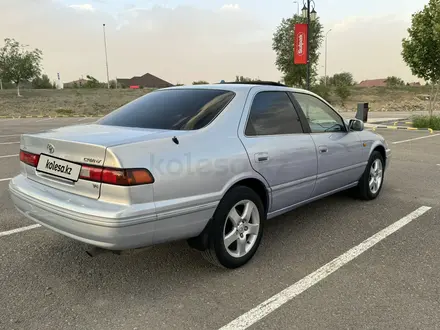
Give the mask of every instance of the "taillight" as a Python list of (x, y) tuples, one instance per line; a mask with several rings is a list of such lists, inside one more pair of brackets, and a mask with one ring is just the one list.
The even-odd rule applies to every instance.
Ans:
[(102, 174), (102, 182), (115, 185), (129, 186), (145, 184), (149, 184), (155, 182), (151, 174), (148, 170), (144, 169), (112, 169), (104, 168)]
[(35, 167), (37, 167), (39, 161), (40, 155), (35, 154), (23, 151), (24, 150), (20, 150), (20, 161), (28, 165)]
[(92, 181), (101, 182), (103, 168), (94, 167), (83, 165), (80, 172), (80, 179), (82, 179)]
[(124, 169), (102, 168), (87, 166), (83, 165), (80, 174), (80, 178), (86, 180), (98, 182), (115, 185), (126, 186), (131, 186), (145, 184), (150, 184), (154, 182), (154, 179), (152, 175), (148, 170), (144, 169)]

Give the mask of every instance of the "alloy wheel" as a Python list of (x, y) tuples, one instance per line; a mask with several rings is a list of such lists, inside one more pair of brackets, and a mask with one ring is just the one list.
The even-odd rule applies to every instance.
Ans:
[(380, 159), (375, 159), (372, 164), (370, 169), (369, 182), (369, 187), (370, 191), (372, 194), (376, 194), (379, 190), (381, 186), (383, 177), (383, 167), (382, 163)]
[(235, 204), (228, 214), (224, 225), (223, 236), (224, 243), (226, 250), (231, 257), (239, 258), (245, 256), (252, 248), (257, 240), (260, 229), (260, 218), (259, 211), (255, 203), (249, 200), (244, 200)]

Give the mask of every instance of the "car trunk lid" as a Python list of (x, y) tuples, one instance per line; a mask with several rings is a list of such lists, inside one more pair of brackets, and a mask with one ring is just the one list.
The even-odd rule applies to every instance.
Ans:
[(50, 187), (95, 199), (100, 197), (101, 182), (87, 180), (88, 168), (105, 166), (110, 163), (112, 167), (118, 168), (119, 161), (111, 152), (107, 152), (107, 148), (114, 145), (124, 144), (138, 141), (144, 139), (146, 135), (157, 133), (157, 130), (136, 129), (98, 125), (82, 125), (65, 127), (35, 134), (23, 134), (21, 138), (21, 150), (28, 153), (39, 155), (38, 165), (34, 167), (22, 164), (22, 171), (30, 179)]

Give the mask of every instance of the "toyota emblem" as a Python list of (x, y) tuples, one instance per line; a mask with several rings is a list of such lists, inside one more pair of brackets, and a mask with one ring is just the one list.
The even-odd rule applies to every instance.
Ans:
[(47, 149), (51, 155), (52, 154), (55, 152), (55, 149), (53, 145), (52, 144), (48, 144), (47, 147)]

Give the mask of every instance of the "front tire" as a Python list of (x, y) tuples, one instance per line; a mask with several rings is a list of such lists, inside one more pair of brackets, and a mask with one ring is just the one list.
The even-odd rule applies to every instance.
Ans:
[(226, 268), (233, 269), (243, 266), (254, 256), (260, 244), (263, 233), (263, 226), (266, 216), (263, 204), (261, 199), (255, 191), (245, 186), (236, 186), (231, 189), (223, 198), (219, 204), (212, 220), (212, 225), (209, 238), (208, 247), (202, 254), (205, 259), (215, 265)]
[(379, 151), (373, 151), (370, 157), (369, 161), (365, 170), (359, 182), (358, 189), (358, 194), (361, 199), (366, 200), (372, 200), (378, 197), (382, 189), (384, 177), (384, 172), (385, 164), (384, 159), (382, 155)]

